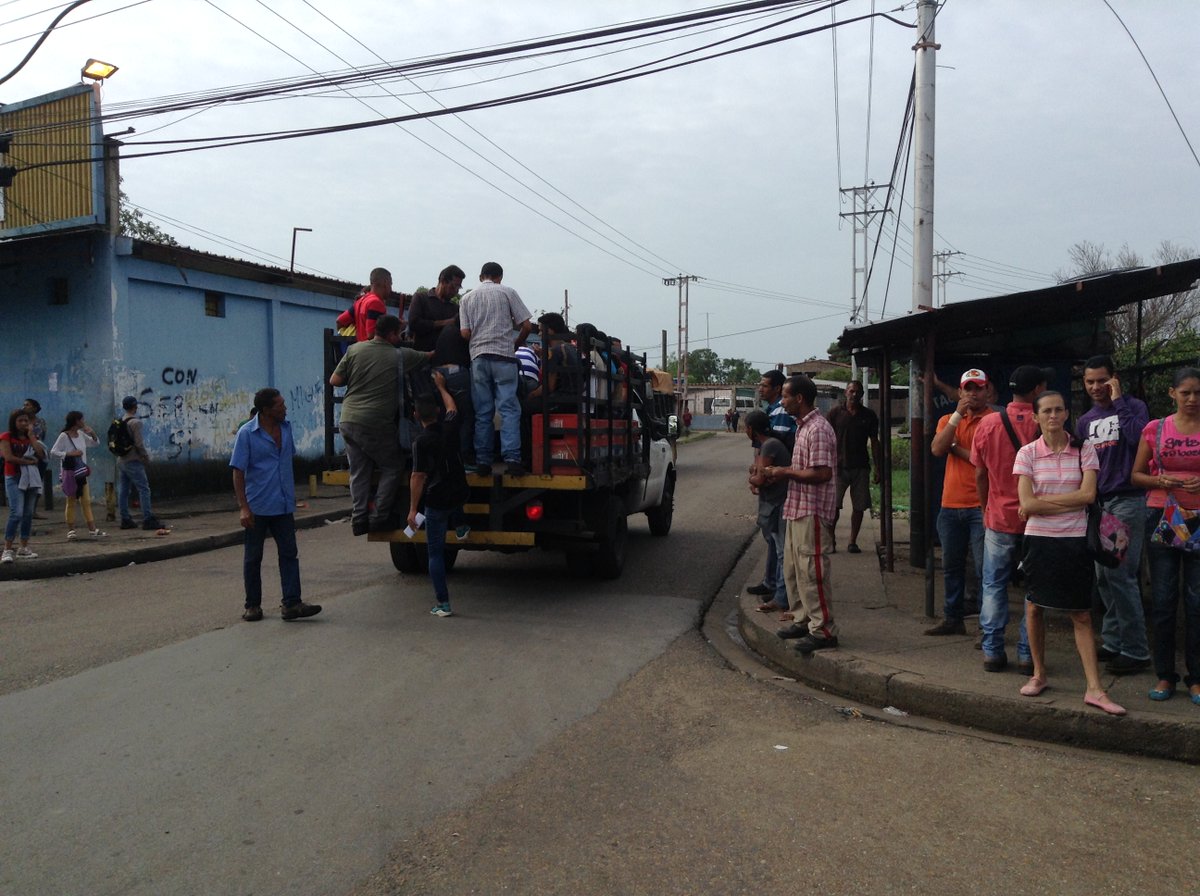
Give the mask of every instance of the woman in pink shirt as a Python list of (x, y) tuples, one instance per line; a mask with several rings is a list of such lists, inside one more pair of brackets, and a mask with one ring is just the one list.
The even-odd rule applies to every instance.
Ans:
[[(1147, 489), (1148, 530), (1152, 530), (1159, 520), (1168, 492), (1184, 508), (1200, 511), (1200, 370), (1186, 366), (1175, 373), (1169, 393), (1176, 405), (1176, 413), (1158, 420), (1151, 420), (1144, 429), (1131, 475), (1132, 485)], [(1200, 706), (1200, 554), (1156, 543), (1147, 537), (1146, 544), (1150, 574), (1153, 627), (1152, 653), (1158, 682), (1148, 695), (1151, 700), (1164, 701), (1173, 696), (1179, 677), (1176, 671), (1176, 623), (1180, 574), (1184, 580), (1185, 643), (1184, 647), (1185, 681), (1192, 702)]]
[(1018, 477), (1019, 516), (1026, 521), (1022, 566), (1027, 576), (1026, 622), (1034, 668), (1033, 675), (1020, 691), (1023, 696), (1038, 696), (1048, 687), (1045, 660), (1045, 609), (1068, 611), (1086, 680), (1084, 703), (1114, 715), (1123, 715), (1126, 710), (1112, 701), (1102, 687), (1090, 615), (1094, 573), (1093, 563), (1086, 551), (1086, 506), (1095, 500), (1098, 462), (1094, 449), (1071, 435), (1065, 427), (1068, 414), (1064, 398), (1059, 392), (1045, 391), (1035, 399), (1034, 409), (1041, 436), (1018, 451), (1013, 471)]

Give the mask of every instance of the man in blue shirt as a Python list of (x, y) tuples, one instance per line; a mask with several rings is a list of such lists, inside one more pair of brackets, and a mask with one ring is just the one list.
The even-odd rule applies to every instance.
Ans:
[[(766, 404), (764, 409), (769, 421), (769, 436), (780, 440), (790, 455), (795, 439), (796, 421), (782, 409), (781, 397), (785, 375), (779, 369), (770, 369), (763, 374), (758, 389), (759, 399)], [(783, 581), (782, 572), (783, 555), (776, 550), (775, 542), (763, 534), (767, 542), (766, 569), (761, 583), (747, 589), (747, 593), (758, 596), (774, 595), (782, 588)], [(756, 442), (755, 455), (757, 464), (758, 449)]]
[(230, 465), (233, 470), (233, 483), (240, 510), (240, 522), (245, 531), (243, 575), (245, 592), (245, 609), (242, 617), (246, 622), (263, 619), (261, 569), (266, 534), (270, 533), (276, 543), (282, 594), (281, 619), (289, 621), (319, 614), (321, 606), (302, 603), (294, 517), (295, 503), (293, 469), (294, 443), (285, 400), (275, 388), (263, 388), (254, 395), (255, 414), (237, 433)]

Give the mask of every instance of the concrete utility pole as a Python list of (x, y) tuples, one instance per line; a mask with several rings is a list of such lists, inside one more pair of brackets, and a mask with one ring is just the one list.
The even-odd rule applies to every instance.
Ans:
[[(914, 44), (915, 69), (913, 160), (915, 171), (913, 204), (914, 210), (914, 239), (912, 312), (917, 313), (933, 307), (934, 165), (936, 51), (939, 47), (934, 38), (934, 21), (937, 9), (937, 0), (917, 0), (918, 41)], [(910, 363), (909, 390), (911, 500), (910, 521), (910, 564), (927, 568), (927, 583), (932, 583), (932, 535), (928, 510), (925, 504), (930, 461), (925, 422), (925, 408), (932, 389), (931, 378), (920, 376), (931, 363), (935, 346), (929, 341)], [(931, 606), (932, 594), (926, 594), (927, 612)]]
[(688, 352), (688, 323), (689, 319), (688, 304), (688, 289), (690, 282), (699, 280), (699, 276), (687, 275), (681, 273), (675, 277), (662, 279), (665, 286), (677, 285), (679, 290), (678, 350), (679, 354), (678, 373), (681, 385), (682, 399), (682, 406), (686, 409), (688, 404), (687, 356)]

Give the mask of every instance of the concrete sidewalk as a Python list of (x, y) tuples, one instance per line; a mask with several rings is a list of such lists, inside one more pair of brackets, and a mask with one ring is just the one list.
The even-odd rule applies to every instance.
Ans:
[[(51, 512), (40, 506), (38, 512), (45, 519), (35, 519), (29, 547), (39, 555), (36, 559), (0, 564), (0, 580), (46, 578), (91, 572), (173, 558), (242, 543), (243, 531), (240, 526), (237, 505), (231, 486), (227, 494), (207, 495), (175, 499), (153, 499), (154, 515), (170, 529), (170, 534), (162, 535), (140, 529), (121, 530), (119, 520), (107, 520), (104, 503), (92, 503), (97, 527), (108, 534), (102, 538), (91, 537), (83, 520), (76, 518), (76, 539), (69, 540), (61, 503)], [(349, 492), (345, 487), (317, 485), (314, 494), (306, 484), (297, 484), (296, 524), (299, 529), (341, 522), (348, 519), (350, 512)], [(135, 519), (140, 523), (140, 511), (135, 510)], [(7, 519), (7, 507), (0, 511)]]
[[(857, 556), (840, 551), (832, 557), (833, 613), (839, 628), (839, 648), (802, 657), (774, 633), (784, 625), (777, 615), (756, 612), (761, 599), (742, 592), (738, 607), (738, 626), (744, 640), (755, 652), (804, 683), (863, 703), (1008, 735), (1094, 748), (1200, 763), (1200, 707), (1191, 703), (1185, 687), (1172, 699), (1161, 703), (1150, 701), (1146, 693), (1158, 681), (1152, 670), (1129, 676), (1114, 676), (1101, 669), (1103, 683), (1111, 697), (1129, 711), (1125, 717), (1112, 717), (1082, 704), (1085, 681), (1066, 614), (1048, 614), (1047, 659), (1050, 687), (1038, 698), (1026, 698), (1017, 693), (1028, 678), (1016, 672), (1015, 647), (1024, 594), (1010, 588), (1010, 620), (1007, 632), (1009, 667), (1004, 673), (984, 673), (981, 652), (975, 649), (978, 617), (967, 619), (967, 636), (930, 637), (922, 633), (934, 623), (924, 615), (925, 591), (924, 570), (909, 566), (907, 521), (895, 520), (896, 572), (883, 572), (880, 558), (868, 547), (878, 542), (878, 520), (866, 520), (860, 538), (865, 551)], [(936, 572), (936, 608), (940, 615), (943, 593), (940, 565)], [(760, 554), (753, 568), (760, 575), (766, 551), (760, 538), (753, 549)], [(837, 534), (839, 545), (849, 542), (846, 514)]]

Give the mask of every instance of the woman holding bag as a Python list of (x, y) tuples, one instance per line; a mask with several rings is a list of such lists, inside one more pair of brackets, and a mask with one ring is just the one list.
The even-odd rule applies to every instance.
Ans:
[(1177, 408), (1176, 413), (1147, 424), (1142, 435), (1131, 478), (1133, 485), (1147, 489), (1148, 525), (1147, 551), (1151, 581), (1153, 632), (1152, 653), (1158, 682), (1148, 695), (1151, 700), (1164, 701), (1173, 696), (1179, 677), (1176, 671), (1175, 645), (1179, 579), (1183, 575), (1185, 631), (1184, 660), (1186, 672), (1184, 679), (1192, 702), (1200, 706), (1200, 553), (1167, 544), (1154, 535), (1165, 506), (1176, 504), (1185, 510), (1200, 511), (1200, 369), (1186, 366), (1175, 373), (1169, 393)]
[(65, 511), (68, 529), (67, 538), (72, 541), (76, 536), (75, 525), (75, 506), (77, 501), (81, 506), (82, 514), (93, 537), (104, 537), (108, 534), (98, 529), (94, 521), (87, 479), (89, 469), (87, 465), (87, 448), (98, 446), (99, 440), (94, 431), (84, 420), (84, 415), (79, 411), (72, 411), (67, 414), (64, 428), (51, 448), (50, 453), (61, 461), (61, 475), (66, 506)]

